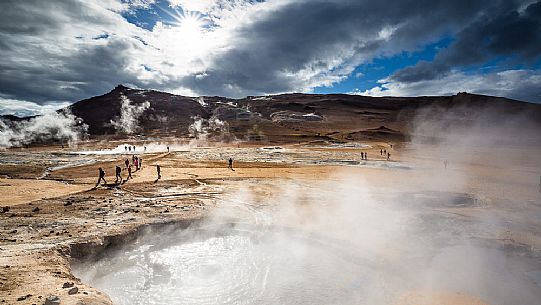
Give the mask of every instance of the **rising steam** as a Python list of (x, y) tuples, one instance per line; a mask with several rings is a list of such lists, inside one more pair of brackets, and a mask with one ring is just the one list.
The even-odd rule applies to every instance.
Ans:
[[(530, 278), (539, 278), (539, 250), (516, 243), (506, 246), (510, 239), (503, 238), (513, 231), (532, 239), (538, 238), (539, 211), (537, 187), (539, 162), (538, 154), (527, 157), (516, 153), (518, 143), (533, 151), (539, 150), (539, 127), (518, 114), (512, 116), (485, 109), (480, 116), (464, 117), (462, 108), (443, 111), (428, 109), (418, 113), (414, 124), (412, 141), (402, 153), (401, 158), (416, 165), (407, 170), (353, 171), (343, 167), (324, 177), (307, 176), (299, 179), (233, 179), (219, 185), (229, 185), (229, 192), (216, 198), (219, 207), (208, 214), (201, 228), (220, 228), (215, 231), (204, 229), (209, 236), (202, 236), (200, 230), (148, 232), (133, 248), (116, 252), (102, 261), (86, 266), (79, 273), (84, 280), (106, 291), (119, 304), (134, 304), (140, 300), (147, 304), (360, 304), (372, 305), (451, 304), (538, 305), (540, 299), (539, 284)], [(212, 122), (195, 117), (190, 130), (193, 136), (206, 137)], [(452, 164), (446, 169), (440, 162), (440, 158), (448, 158)], [(501, 190), (518, 195), (500, 199)], [(416, 292), (426, 292), (421, 301), (415, 297)], [(438, 293), (450, 296), (444, 302)], [(498, 194), (490, 187), (497, 184)], [(479, 171), (491, 171), (488, 176)], [(484, 181), (487, 177), (498, 182)]]
[(215, 116), (212, 116), (209, 120), (199, 117), (201, 116), (197, 116), (192, 118), (193, 122), (188, 128), (189, 135), (199, 142), (206, 142), (211, 137), (215, 138), (216, 140), (227, 141), (231, 140), (231, 136), (229, 130), (229, 124), (226, 122), (219, 119)]
[(36, 142), (61, 141), (66, 143), (71, 146), (83, 137), (86, 133), (88, 126), (83, 123), (81, 119), (75, 116), (67, 110), (59, 112), (52, 112), (41, 115), (31, 119), (17, 122), (8, 122), (0, 120), (0, 148), (8, 148), (14, 146), (21, 146)]
[(132, 101), (122, 94), (121, 99), (122, 103), (120, 116), (115, 119), (110, 121), (111, 124), (118, 132), (126, 134), (132, 134), (139, 130), (139, 119), (146, 109), (150, 108), (150, 102), (147, 101), (143, 103), (137, 105), (132, 103)]

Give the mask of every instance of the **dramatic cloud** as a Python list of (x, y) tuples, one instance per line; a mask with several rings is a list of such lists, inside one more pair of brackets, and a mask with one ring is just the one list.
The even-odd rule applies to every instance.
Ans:
[[(395, 55), (417, 51), (446, 37), (451, 37), (452, 43), (439, 51), (433, 61), (422, 61), (390, 74), (389, 81), (395, 83), (404, 83), (448, 77), (449, 73), (462, 73), (464, 68), (481, 66), (498, 59), (499, 69), (493, 73), (503, 73), (507, 70), (525, 69), (533, 76), (539, 75), (540, 35), (540, 3), (524, 0), (467, 1), (429, 0), (409, 0), (392, 2), (360, 0), (171, 0), (37, 1), (0, 1), (0, 98), (4, 101), (25, 101), (38, 104), (68, 103), (106, 92), (119, 83), (189, 95), (222, 95), (234, 97), (296, 91), (309, 92), (318, 87), (335, 85), (347, 79), (363, 82), (371, 78), (370, 71), (363, 70), (364, 78), (358, 78), (358, 67), (371, 63), (375, 59), (391, 58)], [(535, 88), (514, 84), (527, 92), (524, 96), (531, 97)], [(26, 109), (40, 108), (27, 105)]]
[(349, 93), (356, 94), (378, 96), (406, 96), (429, 95), (450, 95), (465, 91), (465, 92), (507, 97), (521, 100), (541, 102), (541, 76), (538, 72), (529, 70), (508, 70), (502, 72), (478, 75), (469, 75), (459, 72), (455, 72), (447, 73), (444, 77), (428, 80), (423, 80), (415, 82), (400, 82), (389, 79), (381, 81), (381, 85), (365, 91), (361, 91), (357, 90)]
[(0, 98), (0, 115), (4, 115), (11, 114), (21, 117), (29, 116), (34, 115), (38, 115), (52, 112), (61, 108), (67, 107), (71, 104), (67, 102), (48, 104), (42, 105), (27, 101), (16, 100), (6, 99)]
[(447, 48), (440, 51), (432, 62), (422, 61), (415, 65), (398, 71), (391, 76), (392, 81), (405, 82), (414, 82), (445, 77), (453, 68), (484, 63), (498, 56), (515, 56), (509, 60), (514, 63), (532, 63), (541, 58), (541, 1), (528, 5), (524, 11), (512, 10), (515, 8), (507, 6), (512, 2), (501, 7), (497, 16), (482, 14), (472, 23), (458, 33), (454, 42)]
[(481, 2), (471, 1), (467, 3), (440, 1), (414, 1), (401, 1), (390, 6), (382, 2), (370, 1), (279, 1), (274, 5), (260, 5), (256, 14), (251, 15), (251, 22), (238, 26), (232, 33), (236, 44), (225, 52), (216, 55), (205, 77), (198, 78), (191, 75), (183, 79), (183, 83), (197, 92), (207, 92), (211, 94), (228, 95), (257, 94), (290, 91), (307, 91), (317, 86), (328, 85), (343, 80), (359, 65), (367, 62), (376, 56), (384, 54), (389, 55), (416, 48), (427, 40), (436, 39), (443, 31), (456, 30), (462, 22), (472, 17), (485, 5)]

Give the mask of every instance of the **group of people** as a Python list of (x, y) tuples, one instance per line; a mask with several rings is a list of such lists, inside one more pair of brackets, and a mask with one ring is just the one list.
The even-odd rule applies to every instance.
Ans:
[[(386, 149), (380, 149), (380, 156), (386, 156), (387, 160), (390, 160), (391, 155), (389, 151), (388, 153)], [(391, 147), (392, 149), (392, 145), (391, 143)]]
[[(132, 151), (134, 152), (136, 151), (136, 147), (134, 144), (133, 146), (129, 145), (125, 145), (125, 152), (127, 152), (131, 153)], [(147, 148), (145, 145), (144, 147), (144, 152), (148, 151), (147, 150)]]
[[(125, 181), (121, 174), (123, 169), (119, 166), (115, 166), (115, 185), (120, 183), (124, 183), (130, 179), (132, 179), (132, 164), (134, 168), (135, 166), (135, 171), (142, 169), (142, 158), (134, 155), (132, 155), (132, 160), (126, 159), (124, 163), (125, 165), (124, 169), (127, 170), (128, 174)], [(105, 178), (105, 172), (101, 166), (98, 170), (99, 177), (97, 182), (96, 187), (103, 181), (103, 184), (107, 185)], [(156, 165), (158, 179), (157, 180), (161, 179), (161, 167), (158, 165)], [(136, 146), (133, 146), (134, 151)]]
[[(125, 169), (128, 173), (128, 175), (124, 181), (121, 173), (123, 169), (119, 166), (116, 166), (115, 171), (115, 185), (120, 183), (124, 183), (128, 180), (133, 178), (132, 175), (132, 163), (135, 168), (135, 172), (142, 168), (142, 158), (134, 155), (133, 154), (131, 164), (129, 159), (125, 160)], [(107, 185), (105, 178), (105, 172), (101, 167), (98, 169), (99, 173), (98, 183), (96, 183), (96, 188), (103, 181), (103, 185)], [(161, 169), (160, 165), (156, 165), (157, 177), (156, 182), (162, 178), (161, 173)], [(228, 164), (228, 168), (234, 171), (233, 166), (233, 159), (229, 157)]]
[(368, 160), (367, 157), (367, 152), (361, 152), (361, 159), (364, 160)]
[[(390, 160), (391, 156), (391, 153), (387, 151), (388, 150), (382, 148), (381, 150), (380, 148), (380, 156), (385, 157), (386, 157), (387, 160)], [(368, 160), (368, 153), (366, 152), (361, 152), (361, 159), (364, 160)], [(390, 146), (392, 149), (392, 144)]]

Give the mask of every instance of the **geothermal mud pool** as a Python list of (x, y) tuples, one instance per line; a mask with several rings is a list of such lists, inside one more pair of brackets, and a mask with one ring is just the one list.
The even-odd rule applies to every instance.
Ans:
[[(73, 273), (85, 282), (107, 293), (116, 304), (399, 304), (401, 296), (417, 291), (455, 291), (467, 295), (465, 304), (537, 304), (541, 297), (541, 259), (531, 248), (503, 246), (495, 237), (501, 229), (504, 221), (485, 209), (486, 203), (472, 195), (449, 192), (396, 193), (389, 190), (380, 192), (343, 181), (327, 182), (277, 180), (272, 182), (246, 180), (234, 182), (229, 187), (242, 190), (229, 195), (215, 213), (199, 224), (187, 229), (159, 229), (147, 231), (132, 244), (73, 263)], [(223, 224), (232, 217), (237, 219), (236, 223)], [(290, 202), (295, 208), (284, 207), (284, 202)], [(263, 189), (271, 193), (256, 194)], [(346, 193), (353, 197), (337, 195)], [(469, 210), (470, 216), (462, 216)]]
[(357, 304), (359, 299), (366, 299), (368, 287), (383, 294), (385, 288), (378, 277), (381, 273), (376, 272), (348, 255), (343, 255), (335, 248), (309, 237), (279, 230), (262, 232), (235, 229), (226, 231), (175, 231), (144, 238), (129, 248), (113, 253), (89, 265), (80, 264), (73, 271), (85, 281), (107, 293), (116, 304), (332, 304)]

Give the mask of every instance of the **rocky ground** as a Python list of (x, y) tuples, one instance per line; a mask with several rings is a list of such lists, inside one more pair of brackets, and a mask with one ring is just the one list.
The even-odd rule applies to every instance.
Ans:
[[(113, 304), (108, 296), (78, 279), (71, 273), (70, 260), (98, 255), (108, 249), (128, 242), (137, 236), (146, 226), (175, 223), (182, 226), (205, 217), (210, 211), (220, 208), (220, 199), (247, 185), (264, 197), (275, 191), (271, 185), (265, 186), (264, 182), (279, 179), (310, 183), (354, 175), (361, 176), (375, 188), (383, 190), (399, 185), (401, 190), (413, 192), (443, 191), (469, 194), (479, 202), (477, 206), (451, 207), (445, 206), (429, 207), (435, 213), (450, 213), (467, 217), (481, 213), (488, 206), (494, 209), (492, 215), (498, 215), (506, 224), (482, 237), (496, 241), (503, 246), (527, 249), (528, 255), (538, 256), (541, 249), (541, 232), (538, 218), (541, 206), (538, 190), (538, 160), (518, 164), (510, 172), (508, 166), (496, 166), (486, 156), (450, 164), (446, 171), (441, 157), (426, 150), (422, 152), (403, 145), (396, 145), (392, 148), (386, 142), (373, 142), (358, 146), (323, 145), (247, 146), (235, 145), (188, 149), (141, 154), (144, 161), (142, 169), (133, 173), (133, 179), (114, 184), (114, 168), (132, 155), (115, 154), (59, 155), (67, 160), (62, 165), (38, 166), (40, 158), (34, 157), (50, 153), (38, 150), (3, 152), (21, 163), (15, 164), (1, 164), (0, 169), (5, 174), (0, 183), (0, 303), (8, 304)], [(450, 292), (435, 293), (412, 292), (399, 299), (398, 304), (486, 304), (476, 297)], [(95, 187), (98, 166), (104, 168), (108, 184)], [(444, 183), (437, 182), (438, 175), (457, 177)], [(379, 154), (382, 148), (392, 153), (391, 161)], [(231, 156), (234, 160), (234, 171), (227, 168), (226, 160)], [(157, 180), (155, 167), (159, 164), (162, 169), (162, 179)], [(368, 153), (368, 160), (361, 160), (360, 151)], [(83, 165), (77, 165), (81, 159), (91, 160)], [(521, 203), (510, 207), (506, 202)], [(126, 179), (127, 173), (123, 169), (122, 176)], [(44, 159), (54, 159), (47, 155)]]

